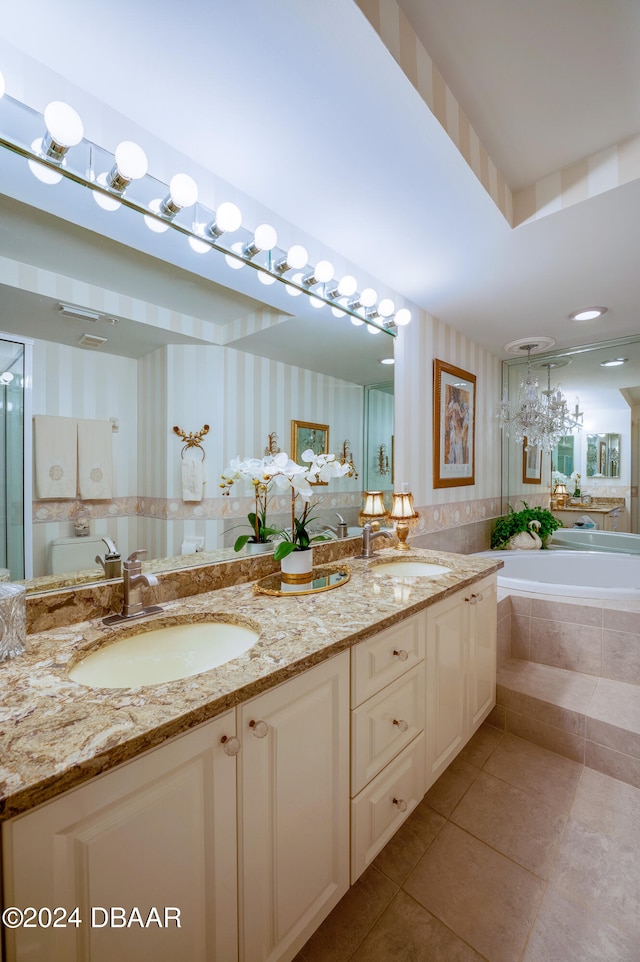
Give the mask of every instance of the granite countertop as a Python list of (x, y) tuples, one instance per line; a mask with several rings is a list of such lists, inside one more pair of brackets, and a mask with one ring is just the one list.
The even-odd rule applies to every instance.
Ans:
[[(284, 597), (256, 594), (251, 583), (226, 587), (166, 603), (161, 613), (129, 624), (107, 627), (99, 619), (27, 635), (27, 653), (0, 665), (0, 682), (3, 694), (0, 715), (0, 820), (15, 816), (223, 712), (418, 611), (502, 567), (502, 562), (485, 556), (453, 554), (417, 549), (401, 554), (393, 549), (377, 550), (373, 559), (346, 558), (345, 563), (351, 571), (351, 581), (336, 589), (315, 594)], [(177, 621), (200, 621), (222, 617), (254, 626), (261, 632), (257, 643), (241, 656), (217, 668), (179, 681), (127, 689), (100, 689), (81, 686), (68, 678), (68, 669), (89, 650), (135, 632), (166, 626)], [(451, 567), (451, 573), (432, 580), (374, 575), (375, 562), (413, 558), (437, 562)]]
[(590, 504), (570, 504), (552, 509), (553, 512), (562, 512), (567, 511), (585, 513), (596, 513), (607, 514), (621, 508), (624, 504), (624, 502), (613, 504), (592, 503)]

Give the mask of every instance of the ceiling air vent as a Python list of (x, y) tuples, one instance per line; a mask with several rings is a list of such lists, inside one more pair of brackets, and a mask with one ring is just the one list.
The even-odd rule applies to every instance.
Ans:
[(58, 303), (58, 309), (64, 316), (96, 322), (102, 317), (101, 313), (77, 306), (64, 303)]
[(107, 338), (91, 334), (83, 333), (77, 342), (81, 346), (89, 348), (100, 348), (107, 340)]

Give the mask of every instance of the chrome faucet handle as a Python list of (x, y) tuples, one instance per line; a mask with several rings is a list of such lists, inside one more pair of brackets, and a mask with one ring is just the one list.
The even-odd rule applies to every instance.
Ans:
[(147, 549), (138, 548), (134, 550), (129, 556), (126, 561), (125, 565), (131, 564), (135, 564), (139, 560), (139, 556), (147, 553)]
[(105, 544), (107, 548), (107, 555), (115, 555), (119, 557), (120, 554), (115, 544), (112, 539), (107, 536), (103, 536), (102, 540)]

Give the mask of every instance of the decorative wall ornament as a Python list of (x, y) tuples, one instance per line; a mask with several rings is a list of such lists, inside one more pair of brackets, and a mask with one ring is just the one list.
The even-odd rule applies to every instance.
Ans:
[(467, 485), (475, 484), (475, 413), (476, 375), (434, 358), (433, 415), (433, 488)]

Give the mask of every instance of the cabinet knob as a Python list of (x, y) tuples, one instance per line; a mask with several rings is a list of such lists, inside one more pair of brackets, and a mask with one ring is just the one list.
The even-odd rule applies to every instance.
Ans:
[(393, 798), (393, 804), (397, 806), (397, 807), (400, 812), (405, 812), (407, 809), (407, 804), (405, 800), (401, 799)]
[(241, 745), (239, 738), (235, 736), (228, 737), (230, 736), (223, 735), (220, 740), (223, 745), (224, 753), (229, 756), (234, 756), (239, 753)]
[(401, 732), (406, 732), (409, 726), (407, 720), (403, 720), (393, 719), (393, 725), (397, 726)]
[(249, 726), (252, 730), (253, 735), (258, 738), (264, 738), (268, 734), (269, 728), (268, 724), (262, 720), (253, 720), (253, 719), (249, 722)]
[(465, 598), (465, 601), (474, 606), (477, 602), (477, 597), (474, 593), (469, 597)]
[(398, 658), (402, 662), (407, 661), (409, 657), (409, 653), (405, 650), (401, 649), (402, 650), (397, 650), (393, 649), (393, 656)]

